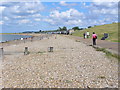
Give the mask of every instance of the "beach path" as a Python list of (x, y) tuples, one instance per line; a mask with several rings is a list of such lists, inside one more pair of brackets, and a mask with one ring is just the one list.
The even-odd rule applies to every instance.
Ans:
[[(53, 35), (53, 36), (48, 39), (49, 38), (44, 38), (44, 39), (31, 42), (23, 43), (19, 44), (15, 44), (8, 46), (4, 47), (4, 51), (9, 54), (4, 55), (4, 58), (2, 63), (3, 67), (2, 71), (3, 71), (2, 77), (2, 81), (3, 87), (8, 88), (89, 88), (103, 88), (107, 87), (112, 88), (118, 88), (118, 60), (114, 58), (108, 58), (103, 52), (99, 52), (90, 46), (87, 45), (81, 42), (77, 42), (74, 40), (64, 36), (60, 35)], [(27, 46), (30, 53), (29, 55), (24, 55), (24, 50)], [(48, 47), (53, 47), (53, 52), (48, 52)]]
[[(116, 42), (113, 42), (105, 40), (98, 40), (97, 38), (97, 46), (99, 46), (99, 47), (108, 49), (110, 52), (114, 53), (119, 54), (118, 51), (118, 47), (120, 43)], [(70, 35), (65, 36), (76, 40), (80, 40), (82, 42), (86, 43), (88, 45), (92, 45), (92, 41), (93, 42), (91, 38), (83, 39), (83, 37), (74, 36)]]

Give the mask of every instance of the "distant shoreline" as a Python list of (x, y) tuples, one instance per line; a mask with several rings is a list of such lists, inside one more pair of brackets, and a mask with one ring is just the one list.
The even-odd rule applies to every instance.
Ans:
[[(38, 37), (42, 35), (46, 35), (44, 34), (42, 34), (38, 33), (40, 34), (32, 33), (6, 33), (8, 34), (4, 33), (5, 34), (1, 33), (3, 34), (0, 33), (0, 35), (18, 35), (29, 36), (33, 37), (31, 36), (36, 37)], [(17, 40), (11, 40), (3, 42), (0, 42), (0, 46), (3, 45), (10, 43), (14, 43), (14, 42), (18, 41), (18, 42), (22, 40), (18, 39), (15, 39)]]
[(1, 34), (21, 34), (19, 33), (0, 33)]
[(16, 40), (20, 40), (22, 38), (29, 38), (34, 36), (30, 35), (27, 35), (15, 34), (0, 34), (1, 40), (0, 38), (0, 43), (4, 43)]
[(26, 35), (33, 36), (37, 36), (41, 35), (41, 33), (35, 34), (37, 33), (0, 33), (0, 35), (4, 34), (2, 35), (9, 35), (7, 34), (14, 35)]

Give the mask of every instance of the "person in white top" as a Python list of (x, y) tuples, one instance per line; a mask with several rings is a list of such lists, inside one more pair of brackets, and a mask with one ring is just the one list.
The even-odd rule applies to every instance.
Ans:
[(87, 38), (89, 38), (90, 34), (88, 31), (86, 32)]
[(20, 39), (23, 40), (23, 38)]

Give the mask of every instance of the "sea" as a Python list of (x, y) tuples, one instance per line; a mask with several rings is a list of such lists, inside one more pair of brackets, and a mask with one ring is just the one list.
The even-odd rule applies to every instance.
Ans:
[(0, 42), (3, 42), (15, 40), (23, 38), (28, 38), (32, 36), (24, 35), (18, 35), (6, 34), (0, 34)]

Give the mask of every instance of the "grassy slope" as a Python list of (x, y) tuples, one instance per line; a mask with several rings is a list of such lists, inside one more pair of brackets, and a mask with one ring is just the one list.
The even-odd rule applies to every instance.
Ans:
[[(96, 26), (88, 29), (86, 29), (81, 31), (75, 31), (75, 33), (73, 34), (74, 36), (80, 36), (80, 37), (83, 37), (83, 34), (84, 32), (89, 31), (90, 32), (90, 38), (92, 34), (92, 32), (95, 32), (97, 34), (98, 37), (98, 39), (101, 39), (103, 36), (104, 33), (109, 33), (109, 38), (105, 40), (112, 41), (112, 42), (120, 42), (120, 40), (118, 40), (118, 23), (113, 23), (113, 24), (106, 24), (107, 25)], [(119, 32), (120, 33), (120, 32)], [(120, 34), (119, 35), (120, 35)]]

